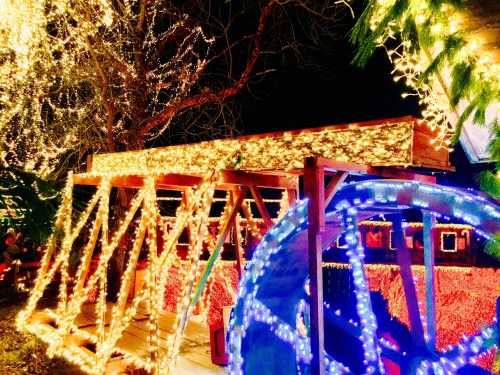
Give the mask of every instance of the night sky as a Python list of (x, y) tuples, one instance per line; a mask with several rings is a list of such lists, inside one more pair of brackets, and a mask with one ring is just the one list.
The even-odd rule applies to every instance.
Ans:
[(266, 82), (267, 94), (263, 94), (261, 98), (252, 100), (243, 107), (242, 118), (244, 125), (244, 132), (249, 134), (280, 130), (298, 129), (353, 122), (410, 115), (418, 115), (419, 109), (414, 97), (402, 99), (403, 86), (392, 79), (391, 73), (391, 65), (383, 51), (378, 51), (368, 65), (363, 69), (352, 66), (350, 62), (354, 48), (342, 40), (333, 49), (339, 53), (323, 56), (322, 64), (331, 67), (328, 76), (319, 71), (310, 71), (300, 66), (292, 65), (280, 67)]

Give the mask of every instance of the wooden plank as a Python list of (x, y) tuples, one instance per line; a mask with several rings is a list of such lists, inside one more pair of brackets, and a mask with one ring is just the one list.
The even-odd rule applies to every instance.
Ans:
[(353, 173), (364, 174), (368, 174), (369, 166), (361, 164), (351, 162), (339, 161), (322, 157), (316, 157), (314, 158), (305, 158), (313, 160), (314, 159), (317, 167), (321, 167), (325, 170), (330, 171), (347, 171)]
[(317, 158), (306, 158), (304, 165), (304, 181), (305, 197), (309, 200), (308, 207), (308, 218), (309, 222), (308, 231), (308, 260), (310, 280), (310, 305), (311, 349), (312, 356), (311, 363), (311, 375), (323, 375), (325, 370), (324, 357), (323, 287), (322, 270), (322, 233), (325, 227), (324, 206), (324, 169), (318, 166)]
[[(180, 349), (180, 355), (183, 360), (184, 365), (193, 368), (189, 363), (197, 364), (198, 373), (222, 373), (219, 367), (212, 364), (210, 354), (210, 343), (208, 327), (196, 320), (190, 320), (187, 325), (185, 339)], [(138, 316), (144, 319), (137, 321), (133, 319), (115, 345), (115, 350), (129, 353), (135, 357), (146, 361), (149, 357), (148, 344), (148, 320), (144, 313), (144, 306), (140, 306), (138, 310)], [(82, 346), (89, 341), (83, 336), (83, 332), (97, 338), (96, 312), (94, 304), (82, 305), (82, 310), (75, 321), (81, 328), (65, 338), (65, 345), (74, 346), (76, 350), (80, 350), (87, 356), (95, 357), (95, 353)], [(161, 311), (160, 316), (160, 352), (165, 354), (167, 347), (167, 338), (173, 331), (173, 325), (175, 321), (175, 314), (167, 311)], [(29, 321), (45, 324), (47, 330), (56, 336), (57, 330), (49, 324), (53, 321), (50, 309), (35, 311)], [(108, 369), (125, 368), (132, 363), (117, 363), (123, 358), (115, 358), (108, 362)], [(107, 312), (111, 311), (114, 304), (107, 302)], [(106, 315), (106, 325), (111, 321), (111, 314)], [(109, 332), (108, 326), (105, 332)]]
[(299, 190), (298, 185), (293, 189), (289, 189), (287, 190), (288, 196), (288, 203), (289, 207), (291, 207), (296, 204), (299, 195), (298, 192)]
[(345, 180), (349, 174), (348, 172), (337, 172), (332, 178), (328, 185), (327, 186), (324, 195), (325, 195), (325, 199), (324, 206), (326, 208), (333, 198), (335, 194), (340, 188), (342, 184)]
[(434, 351), (436, 342), (436, 319), (435, 296), (435, 256), (434, 229), (436, 222), (436, 218), (427, 211), (423, 211), (423, 231), (424, 253), (425, 279), (425, 291), (427, 330), (427, 344), (430, 350)]
[[(248, 172), (236, 170), (225, 170), (221, 172), (220, 184), (217, 186), (224, 190), (234, 188), (235, 185), (253, 185), (261, 187), (291, 189), (296, 187), (298, 183), (298, 177), (290, 174), (270, 174), (254, 172)], [(193, 175), (169, 173), (171, 174), (161, 174), (156, 177), (156, 186), (159, 189), (172, 190), (183, 190), (183, 188), (197, 185), (202, 181), (202, 177)], [(145, 176), (133, 175), (127, 176), (116, 176), (111, 179), (112, 186), (117, 187), (123, 187), (139, 189), (144, 186)], [(73, 175), (73, 183), (81, 185), (91, 185), (95, 186), (99, 185), (102, 177), (86, 173)]]
[(443, 149), (436, 150), (436, 147), (430, 142), (437, 136), (437, 132), (432, 132), (423, 124), (419, 124), (418, 120), (415, 119), (413, 137), (413, 145), (412, 160), (408, 163), (418, 167), (419, 166), (428, 167), (436, 169), (449, 170), (454, 170), (449, 161), (449, 153), (447, 150)]
[(221, 180), (222, 184), (237, 185), (254, 186), (272, 188), (276, 188), (293, 189), (298, 183), (298, 176), (286, 175), (271, 174), (252, 172), (248, 172), (236, 170), (225, 170), (221, 172)]
[(386, 178), (413, 180), (428, 183), (436, 183), (436, 177), (434, 176), (420, 174), (412, 172), (411, 171), (388, 167), (368, 167), (368, 174), (374, 175)]
[(271, 218), (260, 193), (258, 190), (258, 188), (254, 186), (249, 186), (250, 192), (251, 192), (258, 210), (262, 217), (267, 231), (273, 224)]
[(423, 327), (420, 317), (420, 313), (416, 291), (411, 266), (411, 256), (406, 244), (404, 233), (402, 226), (402, 218), (400, 213), (392, 214), (391, 218), (393, 231), (393, 240), (396, 250), (396, 255), (398, 263), (407, 305), (412, 335), (417, 346), (424, 347), (425, 345), (425, 341)]
[[(241, 229), (238, 220), (238, 211), (233, 219), (231, 225), (232, 226), (235, 245), (236, 259), (236, 268), (238, 275), (238, 280), (241, 280), (243, 272), (243, 254), (244, 250), (241, 245)], [(231, 201), (234, 208), (237, 203), (237, 192), (231, 190)]]
[[(172, 174), (165, 174), (157, 177), (156, 182), (157, 188), (177, 190), (183, 187), (198, 185), (201, 181), (201, 177), (188, 175)], [(144, 186), (145, 177), (136, 175), (129, 175), (127, 176), (118, 176), (111, 178), (111, 185), (115, 187), (121, 187), (134, 188), (138, 189)], [(94, 185), (96, 186), (100, 183), (101, 177), (87, 174), (75, 174), (73, 178), (74, 184), (87, 185)]]

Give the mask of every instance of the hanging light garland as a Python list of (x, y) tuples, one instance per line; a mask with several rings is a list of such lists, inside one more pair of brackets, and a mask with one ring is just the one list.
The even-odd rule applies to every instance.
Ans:
[[(354, 62), (359, 65), (365, 65), (377, 47), (384, 47), (394, 67), (393, 74), (395, 81), (403, 81), (411, 90), (402, 96), (418, 95), (422, 111), (423, 120), (431, 129), (436, 131), (436, 138), (432, 141), (437, 149), (442, 148), (450, 149), (457, 141), (464, 123), (470, 118), (478, 125), (494, 125), (498, 120), (500, 80), (500, 65), (487, 61), (492, 58), (480, 48), (481, 40), (467, 31), (467, 26), (463, 24), (463, 12), (467, 5), (462, 2), (450, 0), (429, 1), (425, 0), (370, 0), (353, 29), (351, 40), (359, 46)], [(488, 113), (494, 114), (492, 118), (488, 119)]]

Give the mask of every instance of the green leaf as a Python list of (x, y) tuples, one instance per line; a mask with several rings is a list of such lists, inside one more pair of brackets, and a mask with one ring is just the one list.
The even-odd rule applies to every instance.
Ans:
[(485, 248), (485, 252), (491, 256), (500, 259), (500, 234), (496, 234), (486, 245)]
[[(359, 47), (352, 61), (352, 63), (359, 67), (364, 67), (375, 51), (377, 44), (377, 40), (385, 35), (391, 22), (399, 23), (404, 13), (408, 8), (409, 4), (409, 0), (396, 0), (392, 7), (390, 9), (374, 31), (369, 32), (369, 19), (363, 19), (361, 24), (356, 28), (356, 24), (351, 33), (351, 41), (359, 43)], [(371, 15), (374, 9), (370, 9), (366, 16)], [(374, 2), (370, 2), (370, 7), (374, 7)]]
[(462, 62), (454, 66), (452, 73), (451, 95), (450, 104), (454, 109), (460, 101), (466, 94), (470, 89), (472, 82), (472, 71), (473, 69), (471, 65), (464, 62)]
[(351, 30), (349, 38), (350, 42), (354, 45), (358, 45), (364, 42), (370, 33), (370, 20), (373, 14), (375, 7), (375, 1), (370, 0), (366, 6), (365, 6), (364, 10)]
[(492, 160), (497, 161), (495, 162), (500, 162), (500, 124), (498, 120), (498, 118), (496, 118), (493, 123), (492, 126), (493, 132), (493, 136), (491, 141), (488, 146), (488, 150), (490, 153)]
[(452, 138), (451, 143), (452, 145), (456, 145), (458, 143), (459, 139), (463, 126), (465, 122), (470, 116), (476, 107), (477, 105), (477, 101), (475, 100), (471, 102), (470, 102), (458, 119), (456, 124), (455, 127), (455, 133)]
[(479, 178), (479, 182), (481, 190), (487, 193), (491, 196), (496, 199), (500, 198), (500, 180), (493, 171), (485, 171), (480, 173)]
[(431, 76), (435, 75), (442, 69), (443, 65), (447, 60), (451, 62), (456, 55), (465, 44), (465, 41), (463, 37), (460, 33), (456, 33), (447, 37), (444, 42), (444, 46), (442, 51), (438, 53), (438, 54), (423, 73), (419, 77), (420, 82), (427, 82)]
[(402, 39), (406, 41), (410, 41), (410, 52), (415, 52), (420, 49), (418, 33), (417, 26), (412, 16), (407, 16), (405, 20), (401, 31)]

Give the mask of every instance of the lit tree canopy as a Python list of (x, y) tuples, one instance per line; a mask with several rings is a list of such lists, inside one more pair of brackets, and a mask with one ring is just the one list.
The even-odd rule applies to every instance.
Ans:
[[(46, 176), (66, 161), (77, 161), (90, 152), (143, 148), (146, 142), (162, 134), (176, 117), (194, 109), (198, 110), (198, 116), (191, 116), (190, 121), (211, 124), (221, 112), (225, 101), (243, 90), (255, 71), (258, 60), (263, 51), (264, 35), (271, 16), (278, 20), (275, 9), (292, 6), (321, 20), (322, 27), (334, 20), (338, 12), (333, 2), (325, 1), (249, 1), (236, 5), (229, 1), (213, 4), (209, 1), (111, 0), (0, 0), (0, 156), (4, 166), (14, 165)], [(219, 108), (208, 113), (200, 109), (208, 105)], [(234, 27), (236, 23), (252, 25)]]

